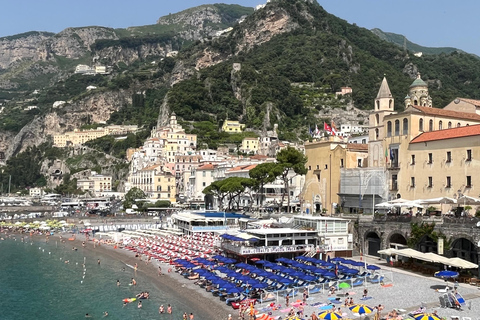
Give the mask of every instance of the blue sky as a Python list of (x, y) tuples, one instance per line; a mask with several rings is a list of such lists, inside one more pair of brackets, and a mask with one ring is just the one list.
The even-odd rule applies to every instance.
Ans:
[[(480, 39), (477, 35), (479, 28), (477, 19), (480, 8), (480, 1), (476, 0), (447, 1), (443, 0), (317, 0), (327, 11), (347, 21), (369, 29), (376, 27), (386, 31), (403, 34), (411, 41), (426, 46), (449, 46), (456, 47), (468, 52), (480, 55)], [(1, 7), (2, 15), (0, 21), (0, 37), (33, 30), (58, 32), (68, 27), (99, 25), (110, 27), (123, 27), (152, 24), (161, 16), (209, 2), (208, 0), (110, 0), (90, 0), (76, 1), (54, 0), (18, 0), (14, 1), (2, 1)], [(267, 0), (217, 0), (211, 2), (235, 3), (247, 6), (254, 6)]]

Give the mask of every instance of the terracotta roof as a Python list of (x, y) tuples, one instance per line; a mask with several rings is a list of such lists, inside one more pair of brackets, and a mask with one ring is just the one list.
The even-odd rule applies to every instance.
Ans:
[(214, 170), (215, 166), (212, 164), (205, 164), (197, 168), (197, 170)]
[(431, 107), (415, 106), (411, 106), (415, 109), (427, 115), (436, 116), (440, 116), (461, 119), (465, 119), (469, 120), (480, 121), (480, 115), (473, 113), (461, 112), (442, 109), (435, 108)]
[(480, 100), (469, 99), (463, 98), (458, 98), (459, 100), (472, 104), (476, 106), (480, 106)]
[(350, 143), (347, 144), (347, 149), (351, 150), (364, 151), (368, 151), (368, 144)]
[(231, 172), (236, 171), (249, 171), (257, 166), (257, 164), (253, 164), (251, 165), (247, 165), (239, 166), (232, 168), (228, 169), (227, 171)]
[(141, 170), (146, 171), (153, 170), (159, 167), (161, 165), (157, 164), (155, 165), (154, 165), (147, 167), (146, 167)]
[(425, 132), (414, 138), (409, 144), (418, 143), (432, 141), (449, 139), (465, 137), (472, 136), (480, 135), (480, 125), (472, 125), (470, 126), (466, 126), (453, 128), (449, 129)]
[(251, 156), (250, 159), (261, 160), (267, 159), (270, 157), (263, 155), (253, 155), (255, 156)]

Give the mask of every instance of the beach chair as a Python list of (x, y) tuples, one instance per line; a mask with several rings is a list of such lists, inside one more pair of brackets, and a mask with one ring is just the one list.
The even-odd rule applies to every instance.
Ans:
[(385, 276), (381, 276), (375, 279), (371, 279), (370, 282), (373, 283), (381, 283), (383, 281), (384, 277)]
[(363, 279), (358, 279), (356, 280), (352, 283), (352, 287), (355, 287), (362, 286), (364, 282)]
[(439, 296), (440, 307), (443, 308), (447, 308), (447, 306), (445, 300), (443, 296)]
[(445, 303), (445, 305), (449, 308), (453, 308), (455, 307), (452, 300), (450, 298), (448, 294), (449, 293), (445, 293), (443, 296)]
[(462, 317), (462, 320), (472, 320), (471, 317)]

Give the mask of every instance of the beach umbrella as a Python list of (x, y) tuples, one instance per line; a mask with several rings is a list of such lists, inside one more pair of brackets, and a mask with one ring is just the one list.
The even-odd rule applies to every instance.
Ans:
[(367, 268), (369, 270), (380, 270), (381, 268), (375, 265), (368, 265)]
[(345, 260), (345, 259), (340, 257), (336, 257), (331, 259), (330, 258), (330, 262), (344, 262)]
[(234, 288), (230, 288), (225, 291), (229, 294), (237, 293), (240, 293), (244, 291), (245, 290), (239, 287), (232, 287)]
[[(373, 308), (370, 307), (366, 305), (362, 304), (356, 304), (348, 308), (352, 311), (352, 312), (360, 314), (367, 314), (373, 312)], [(425, 320), (427, 319), (423, 319), (421, 320)]]
[(322, 276), (326, 278), (336, 278), (336, 277), (335, 273), (331, 272), (327, 272), (322, 275)]
[(435, 272), (434, 276), (440, 278), (455, 278), (459, 276), (459, 273), (454, 271), (445, 270), (441, 271)]
[(318, 317), (322, 319), (329, 320), (333, 320), (342, 319), (342, 315), (338, 313), (331, 311), (324, 311), (320, 313), (319, 313)]
[(264, 260), (258, 260), (254, 262), (257, 264), (265, 264), (269, 262), (265, 260)]
[(343, 282), (339, 284), (338, 287), (341, 288), (349, 288), (351, 287), (350, 284), (346, 283), (347, 282)]
[(251, 283), (251, 287), (255, 289), (263, 289), (269, 286), (267, 285), (269, 284), (262, 282), (257, 282), (252, 284)]
[(414, 319), (417, 320), (441, 320), (438, 316), (433, 314), (427, 313), (421, 313), (423, 314), (418, 314), (413, 316)]

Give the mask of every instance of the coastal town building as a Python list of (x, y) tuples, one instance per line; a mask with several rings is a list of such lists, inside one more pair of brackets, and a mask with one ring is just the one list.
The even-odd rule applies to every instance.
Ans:
[(136, 125), (112, 125), (104, 127), (100, 127), (96, 129), (84, 130), (76, 129), (73, 131), (63, 133), (65, 134), (54, 135), (53, 138), (55, 147), (62, 147), (73, 146), (85, 143), (85, 142), (99, 138), (108, 135), (120, 136), (124, 136), (129, 133), (133, 133), (137, 132), (138, 128)]
[(242, 132), (245, 127), (245, 124), (241, 124), (239, 121), (227, 120), (229, 119), (225, 120), (222, 126), (222, 130), (223, 132), (232, 133), (238, 133)]
[(257, 154), (259, 147), (259, 138), (253, 137), (247, 137), (242, 140), (242, 144), (240, 148), (240, 152), (246, 153), (249, 154)]
[(305, 182), (301, 193), (302, 211), (307, 213), (327, 211), (330, 215), (335, 212), (339, 202), (339, 196), (341, 180), (341, 169), (346, 168), (360, 168), (368, 165), (368, 147), (366, 144), (348, 143), (345, 139), (334, 136), (330, 136), (311, 142), (305, 144), (305, 153), (308, 159), (306, 166), (308, 171), (305, 177)]
[(91, 171), (90, 176), (83, 178), (77, 179), (77, 188), (85, 192), (87, 192), (92, 196), (98, 196), (104, 192), (112, 192), (112, 176), (98, 174), (94, 171)]
[(126, 192), (133, 188), (139, 188), (146, 194), (147, 198), (161, 200), (167, 200), (172, 203), (176, 203), (176, 185), (175, 176), (170, 173), (167, 168), (159, 164), (156, 164), (130, 173), (128, 177), (128, 181), (126, 185)]

